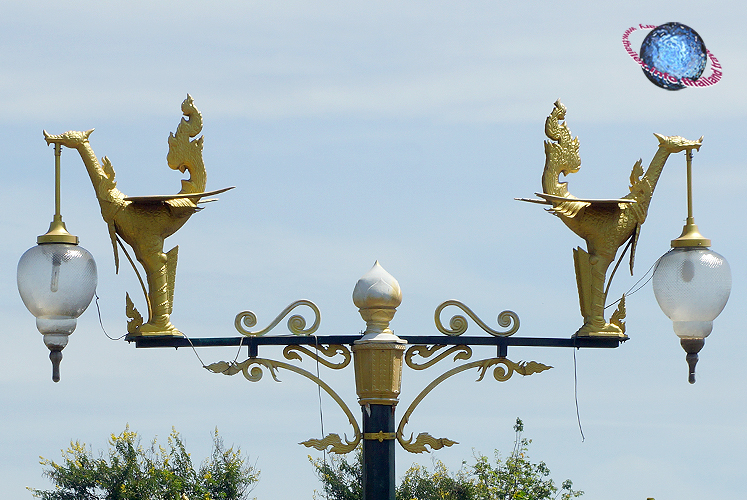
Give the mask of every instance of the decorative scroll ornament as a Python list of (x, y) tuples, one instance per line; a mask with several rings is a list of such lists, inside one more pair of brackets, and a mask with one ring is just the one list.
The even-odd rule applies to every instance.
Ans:
[[(607, 322), (604, 317), (604, 308), (610, 283), (615, 273), (615, 266), (608, 281), (606, 276), (610, 265), (615, 259), (618, 249), (627, 243), (630, 247), (630, 269), (632, 274), (636, 246), (641, 227), (645, 221), (654, 190), (667, 160), (671, 154), (700, 148), (703, 138), (693, 141), (676, 136), (655, 135), (659, 143), (658, 149), (645, 172), (640, 159), (635, 163), (630, 178), (629, 193), (618, 199), (581, 199), (570, 194), (567, 182), (560, 182), (559, 177), (579, 172), (581, 164), (578, 138), (573, 138), (565, 121), (566, 108), (558, 99), (545, 124), (545, 133), (550, 140), (544, 143), (546, 160), (542, 178), (543, 193), (534, 193), (542, 199), (524, 199), (519, 200), (549, 205), (548, 211), (562, 220), (564, 224), (586, 241), (586, 250), (577, 247), (573, 252), (580, 307), (584, 323), (575, 335), (583, 337), (597, 336), (628, 339), (623, 330), (615, 321)], [(620, 255), (621, 262), (625, 250)]]
[(625, 303), (625, 296), (624, 293), (618, 304), (617, 308), (610, 318), (610, 323), (615, 325), (619, 327), (622, 333), (625, 334), (626, 330), (626, 326), (624, 320), (626, 316)]
[(422, 345), (413, 345), (405, 352), (405, 363), (412, 369), (419, 370), (423, 370), (432, 366), (452, 354), (456, 353), (452, 361), (463, 360), (468, 360), (472, 354), (472, 349), (468, 346), (464, 345), (452, 346), (445, 351), (441, 353), (433, 359), (421, 364), (414, 362), (413, 357), (417, 355), (423, 358), (428, 358), (438, 351), (447, 347), (443, 345), (436, 345), (432, 346)]
[[(250, 358), (240, 363), (220, 361), (204, 367), (210, 371), (227, 375), (234, 375), (241, 372), (248, 381), (255, 382), (261, 380), (263, 372), (262, 367), (268, 370), (275, 381), (280, 382), (277, 373), (278, 369), (283, 369), (291, 371), (309, 379), (323, 389), (340, 407), (346, 415), (354, 431), (354, 436), (352, 440), (348, 440), (346, 434), (342, 440), (338, 434), (330, 434), (321, 439), (312, 439), (299, 443), (309, 447), (313, 447), (321, 451), (328, 449), (331, 453), (344, 454), (353, 451), (360, 441), (362, 437), (358, 424), (350, 409), (333, 389), (318, 377), (303, 369), (284, 362), (260, 358)], [(290, 356), (298, 356), (295, 352)]]
[(468, 323), (465, 317), (461, 315), (456, 315), (452, 317), (449, 323), (449, 328), (444, 327), (440, 319), (440, 315), (444, 308), (451, 306), (457, 307), (463, 311), (483, 330), (493, 336), (499, 337), (512, 335), (519, 329), (520, 323), (518, 315), (512, 311), (507, 310), (500, 313), (497, 319), (499, 326), (509, 329), (501, 332), (487, 326), (471, 309), (461, 302), (456, 300), (449, 300), (442, 303), (436, 308), (434, 318), (437, 329), (443, 334), (451, 336), (459, 336), (466, 332), (468, 327)]
[(238, 314), (235, 319), (235, 328), (244, 335), (249, 336), (263, 336), (279, 324), (282, 319), (290, 313), (293, 309), (302, 305), (308, 306), (313, 312), (315, 316), (313, 324), (306, 330), (306, 321), (301, 315), (294, 315), (289, 318), (287, 325), (290, 332), (294, 335), (302, 336), (307, 335), (311, 335), (317, 331), (321, 321), (320, 312), (317, 306), (312, 302), (308, 300), (298, 300), (288, 306), (264, 329), (257, 331), (251, 331), (247, 329), (257, 325), (257, 320), (256, 315), (251, 311), (244, 311)]
[(312, 439), (299, 443), (307, 447), (312, 447), (320, 451), (327, 451), (338, 454), (346, 454), (354, 450), (360, 441), (361, 437), (358, 435), (354, 441), (348, 441), (345, 435), (345, 444), (337, 433), (330, 433), (322, 439)]
[(397, 439), (402, 447), (409, 452), (414, 453), (418, 453), (429, 452), (428, 446), (433, 450), (437, 450), (442, 448), (451, 446), (459, 443), (446, 438), (435, 438), (429, 434), (424, 432), (419, 434), (413, 443), (412, 439), (412, 435), (405, 441), (398, 432)]
[(315, 349), (325, 356), (332, 358), (339, 354), (343, 357), (342, 361), (335, 363), (320, 357), (318, 354), (303, 346), (293, 345), (289, 345), (284, 348), (283, 353), (284, 357), (289, 360), (295, 359), (301, 361), (302, 359), (300, 353), (307, 355), (327, 367), (333, 369), (342, 369), (349, 365), (352, 355), (349, 349), (343, 345), (323, 345), (313, 345)]
[(277, 370), (280, 365), (276, 361), (259, 358), (251, 358), (241, 363), (220, 361), (204, 367), (213, 372), (231, 376), (241, 372), (246, 379), (252, 382), (257, 382), (261, 380), (263, 376), (263, 372), (260, 367), (266, 368), (270, 373), (272, 377), (276, 382), (281, 382), (277, 375)]
[(412, 402), (403, 416), (397, 430), (397, 438), (401, 446), (406, 450), (412, 453), (420, 453), (428, 451), (428, 447), (434, 450), (457, 443), (446, 438), (435, 438), (427, 433), (420, 433), (413, 442), (413, 434), (406, 440), (404, 436), (404, 428), (408, 422), (411, 415), (419, 403), (436, 387), (441, 383), (454, 375), (473, 368), (477, 368), (479, 375), (477, 381), (481, 381), (490, 367), (497, 365), (494, 370), (494, 378), (501, 382), (508, 380), (515, 372), (525, 376), (544, 371), (553, 368), (536, 362), (522, 362), (516, 363), (506, 358), (490, 358), (484, 360), (474, 361), (452, 369), (444, 373), (428, 385)]
[(514, 372), (518, 373), (525, 376), (544, 371), (553, 367), (532, 361), (528, 362), (522, 361), (516, 363), (506, 358), (492, 358), (481, 362), (478, 366), (479, 376), (477, 382), (481, 381), (490, 367), (495, 366), (493, 373), (494, 378), (501, 383), (511, 378)]
[(127, 329), (129, 336), (137, 333), (143, 323), (143, 318), (137, 310), (134, 305), (130, 298), (129, 293), (126, 293), (126, 315), (128, 318)]

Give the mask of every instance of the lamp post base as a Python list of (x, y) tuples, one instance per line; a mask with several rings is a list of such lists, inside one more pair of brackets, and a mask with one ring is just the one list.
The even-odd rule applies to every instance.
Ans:
[(382, 404), (368, 404), (362, 406), (363, 420), (363, 495), (363, 500), (395, 500), (395, 440), (396, 436), (394, 418), (395, 406)]

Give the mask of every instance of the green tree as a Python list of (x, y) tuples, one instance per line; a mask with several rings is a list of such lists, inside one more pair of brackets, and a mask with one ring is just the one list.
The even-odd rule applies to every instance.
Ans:
[[(309, 457), (317, 475), (322, 482), (324, 498), (328, 500), (362, 500), (362, 455), (360, 446), (356, 451), (353, 459), (350, 463), (341, 455), (328, 455), (327, 460), (315, 460)], [(315, 491), (314, 500), (318, 498)]]
[(102, 452), (95, 458), (90, 448), (78, 441), (71, 442), (70, 448), (63, 452), (62, 461), (57, 462), (42, 458), (41, 463), (45, 468), (43, 473), (56, 487), (52, 490), (29, 489), (35, 497), (47, 500), (179, 500), (186, 498), (193, 500), (246, 500), (252, 485), (259, 480), (259, 471), (242, 456), (240, 449), (226, 448), (216, 430), (213, 436), (213, 449), (211, 455), (202, 462), (198, 469), (194, 468), (191, 458), (179, 434), (173, 428), (167, 442), (167, 447), (159, 446), (154, 438), (149, 447), (143, 447), (136, 432), (129, 431), (129, 426), (119, 436), (112, 434), (107, 455)]
[(439, 460), (434, 460), (434, 469), (432, 473), (425, 467), (414, 463), (408, 470), (395, 492), (396, 500), (472, 500), (477, 499), (475, 485), (470, 476), (470, 472), (463, 463), (462, 468), (454, 474), (450, 473), (444, 464)]
[(514, 426), (515, 436), (514, 446), (511, 454), (503, 461), (499, 453), (495, 450), (495, 465), (491, 464), (487, 457), (478, 454), (474, 465), (470, 466), (471, 477), (476, 487), (474, 499), (485, 500), (568, 500), (583, 495), (583, 491), (573, 490), (572, 480), (564, 480), (559, 489), (550, 477), (550, 470), (544, 462), (532, 463), (528, 455), (528, 449), (531, 440), (523, 437), (524, 426), (522, 420), (517, 418)]
[[(583, 491), (574, 490), (571, 480), (565, 480), (559, 488), (550, 477), (550, 470), (544, 462), (532, 463), (527, 450), (532, 441), (523, 437), (523, 423), (518, 417), (514, 426), (515, 438), (513, 450), (504, 460), (496, 449), (494, 465), (487, 457), (480, 454), (475, 455), (473, 464), (462, 463), (462, 468), (451, 474), (441, 461), (435, 459), (433, 473), (426, 467), (416, 464), (408, 469), (396, 490), (396, 500), (569, 500), (583, 495)], [(330, 457), (326, 460), (310, 460), (322, 484), (322, 497), (331, 500), (362, 500), (362, 459), (360, 448), (351, 462), (341, 457)], [(318, 498), (316, 491), (314, 497)]]

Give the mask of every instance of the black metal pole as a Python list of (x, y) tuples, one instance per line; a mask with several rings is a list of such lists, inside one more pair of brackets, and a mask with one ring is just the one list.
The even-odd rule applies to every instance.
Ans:
[(363, 446), (363, 500), (395, 500), (395, 429), (394, 412), (395, 406), (382, 404), (369, 404), (361, 407), (363, 415), (363, 431), (364, 435)]

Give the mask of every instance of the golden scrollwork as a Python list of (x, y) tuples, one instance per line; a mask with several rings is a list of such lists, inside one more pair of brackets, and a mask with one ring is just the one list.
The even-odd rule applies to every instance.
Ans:
[(626, 331), (626, 326), (624, 320), (626, 316), (625, 303), (626, 296), (623, 294), (618, 304), (617, 308), (610, 318), (610, 323), (616, 325), (620, 330), (624, 335)]
[(317, 306), (312, 302), (308, 300), (298, 300), (288, 306), (264, 329), (257, 331), (251, 331), (247, 329), (257, 325), (257, 320), (256, 315), (251, 311), (244, 311), (236, 315), (234, 326), (237, 330), (244, 335), (249, 336), (263, 336), (279, 324), (282, 319), (290, 313), (295, 308), (303, 305), (308, 307), (314, 312), (314, 323), (306, 330), (306, 321), (301, 315), (294, 315), (289, 318), (287, 325), (290, 332), (294, 335), (302, 336), (305, 335), (311, 335), (317, 331), (321, 321), (320, 312)]
[(530, 362), (521, 361), (517, 363), (505, 358), (492, 358), (482, 361), (478, 366), (479, 376), (477, 382), (481, 381), (490, 367), (494, 366), (493, 375), (496, 380), (501, 382), (509, 380), (514, 372), (518, 373), (525, 376), (544, 371), (553, 367), (532, 361)]
[(413, 345), (405, 352), (405, 363), (412, 369), (419, 370), (423, 370), (432, 366), (452, 354), (456, 353), (452, 361), (463, 360), (468, 360), (472, 354), (472, 350), (469, 346), (463, 345), (451, 346), (445, 351), (441, 353), (433, 359), (423, 363), (416, 363), (412, 358), (417, 355), (423, 358), (428, 358), (447, 346), (443, 345), (436, 345), (432, 346), (422, 345)]
[(507, 310), (500, 313), (497, 319), (499, 326), (509, 329), (501, 332), (487, 326), (471, 309), (461, 302), (456, 300), (447, 300), (438, 306), (435, 311), (435, 323), (438, 330), (445, 335), (454, 336), (462, 335), (468, 329), (468, 323), (466, 318), (461, 315), (456, 315), (452, 317), (449, 323), (449, 328), (444, 327), (440, 319), (441, 312), (448, 306), (455, 306), (463, 311), (483, 330), (493, 336), (509, 336), (514, 334), (519, 329), (520, 323), (518, 315), (512, 311)]
[(312, 346), (318, 351), (325, 356), (332, 358), (339, 354), (344, 358), (338, 364), (323, 358), (318, 354), (303, 346), (293, 345), (286, 346), (283, 351), (283, 355), (286, 359), (291, 360), (295, 359), (302, 360), (300, 353), (307, 355), (327, 367), (333, 369), (342, 369), (349, 365), (352, 358), (352, 354), (348, 347), (341, 345), (327, 345), (320, 344)]
[(261, 380), (263, 376), (263, 372), (260, 366), (266, 368), (276, 382), (280, 382), (277, 373), (278, 365), (276, 361), (259, 358), (251, 358), (241, 363), (221, 361), (205, 366), (206, 369), (213, 372), (231, 376), (241, 372), (246, 379), (252, 382), (257, 382)]
[(418, 435), (413, 443), (412, 434), (408, 440), (403, 439), (399, 433), (397, 434), (397, 438), (401, 446), (406, 450), (412, 453), (419, 453), (428, 452), (428, 446), (433, 450), (437, 450), (444, 447), (448, 447), (459, 443), (445, 438), (435, 438), (427, 433), (423, 432)]
[(284, 369), (298, 374), (312, 381), (320, 387), (334, 400), (347, 416), (348, 420), (354, 431), (353, 440), (348, 440), (347, 435), (344, 435), (344, 443), (338, 434), (330, 434), (321, 439), (312, 439), (299, 443), (309, 447), (313, 447), (321, 451), (329, 448), (328, 451), (338, 454), (344, 454), (353, 451), (362, 438), (361, 432), (357, 422), (350, 409), (335, 391), (319, 378), (313, 374), (301, 368), (284, 362), (260, 358), (250, 358), (240, 363), (220, 361), (204, 367), (210, 371), (227, 375), (234, 375), (241, 372), (248, 381), (257, 382), (262, 378), (262, 367), (268, 370), (276, 382), (280, 381), (277, 375), (278, 369)]
[(489, 368), (495, 365), (494, 374), (495, 379), (502, 382), (508, 380), (515, 372), (525, 376), (552, 368), (534, 361), (516, 363), (505, 358), (499, 358), (491, 358), (470, 362), (447, 371), (437, 378), (424, 388), (412, 402), (403, 416), (397, 430), (397, 438), (401, 446), (406, 450), (412, 453), (420, 453), (428, 451), (427, 446), (434, 450), (457, 443), (446, 438), (435, 438), (427, 433), (420, 433), (413, 442), (413, 433), (408, 439), (404, 439), (404, 428), (408, 422), (411, 415), (420, 402), (436, 387), (447, 379), (459, 373), (477, 367), (479, 375), (477, 381), (481, 381)]
[(312, 447), (320, 451), (328, 449), (327, 451), (338, 454), (345, 454), (353, 451), (360, 441), (360, 435), (352, 441), (348, 441), (346, 435), (344, 444), (338, 433), (330, 433), (322, 439), (312, 439), (299, 443), (307, 447)]

